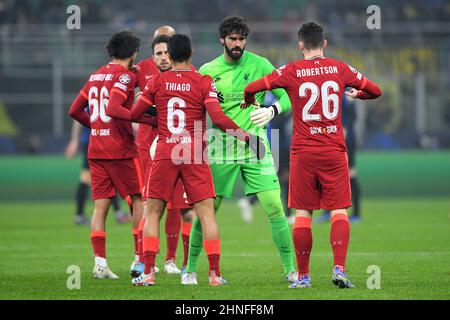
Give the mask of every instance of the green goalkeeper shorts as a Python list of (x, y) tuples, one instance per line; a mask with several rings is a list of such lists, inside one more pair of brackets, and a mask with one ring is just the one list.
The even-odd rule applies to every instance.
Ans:
[(224, 163), (211, 163), (210, 165), (214, 181), (214, 184), (216, 195), (231, 198), (233, 193), (234, 186), (240, 172), (242, 178), (245, 194), (248, 195), (258, 193), (264, 191), (276, 189), (280, 189), (280, 185), (273, 161), (271, 158), (270, 161), (261, 161), (250, 163)]

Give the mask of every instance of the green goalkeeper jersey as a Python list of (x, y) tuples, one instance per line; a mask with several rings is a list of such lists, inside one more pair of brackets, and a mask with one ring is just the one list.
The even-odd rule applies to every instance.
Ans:
[[(254, 110), (254, 106), (246, 109), (240, 109), (240, 104), (243, 100), (244, 94), (244, 90), (246, 85), (271, 73), (276, 69), (267, 59), (245, 50), (242, 56), (237, 62), (227, 62), (223, 54), (210, 62), (203, 65), (198, 71), (203, 75), (211, 75), (218, 93), (218, 97), (221, 107), (225, 114), (229, 117), (240, 127), (244, 130), (262, 137), (266, 144), (267, 156), (271, 157), (271, 153), (267, 137), (266, 128), (260, 128), (252, 123), (250, 119), (250, 113)], [(209, 141), (209, 157), (210, 161), (221, 162), (219, 161), (232, 162), (238, 160), (248, 159), (257, 155), (251, 153), (245, 143), (219, 130), (213, 124), (213, 133)], [(288, 96), (284, 89), (277, 89), (272, 92), (277, 98), (282, 111), (287, 111), (292, 107)], [(255, 97), (256, 101), (263, 104), (264, 100), (265, 92), (260, 92)]]

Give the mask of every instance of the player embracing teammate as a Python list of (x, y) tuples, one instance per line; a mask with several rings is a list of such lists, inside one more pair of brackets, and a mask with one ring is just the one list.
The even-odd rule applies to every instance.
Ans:
[[(115, 279), (119, 278), (108, 267), (106, 257), (106, 233), (105, 224), (108, 211), (111, 204), (111, 198), (115, 196), (117, 191), (123, 199), (130, 195), (133, 208), (132, 224), (134, 229), (137, 228), (143, 213), (143, 204), (141, 199), (140, 166), (137, 155), (132, 127), (130, 122), (112, 118), (106, 113), (116, 105), (131, 109), (134, 99), (135, 77), (133, 66), (140, 44), (140, 39), (131, 32), (125, 31), (114, 34), (108, 43), (107, 49), (112, 61), (92, 74), (70, 108), (69, 114), (75, 119), (91, 130), (91, 135), (89, 140), (88, 157), (92, 183), (92, 197), (94, 201), (94, 211), (91, 223), (91, 240), (95, 258), (94, 277)], [(151, 117), (144, 116), (140, 119), (135, 122), (151, 123)], [(89, 106), (89, 113), (84, 111), (85, 106)], [(138, 251), (136, 240), (134, 251)]]
[[(186, 203), (184, 187), (180, 179), (174, 189), (174, 198), (167, 204), (167, 213), (165, 226), (166, 236), (167, 250), (164, 267), (164, 272), (171, 274), (177, 274), (181, 273), (175, 263), (175, 258), (179, 237), (180, 229), (182, 232), (182, 236), (184, 251), (184, 260), (182, 264), (183, 268), (186, 266), (188, 257), (189, 239), (190, 230), (194, 214), (191, 206)], [(175, 30), (169, 26), (161, 26), (155, 30), (151, 47), (152, 49), (152, 56), (138, 63), (138, 71), (136, 77), (136, 81), (141, 94), (150, 79), (157, 74), (171, 70), (171, 64), (168, 57), (167, 44), (169, 37), (175, 34)], [(150, 125), (140, 124), (137, 131), (136, 140), (137, 149), (143, 170), (143, 182), (147, 181), (151, 169), (152, 159), (149, 151), (158, 138), (157, 128), (154, 128)], [(142, 237), (145, 219), (140, 222), (138, 230), (133, 231), (137, 233), (139, 252), (139, 256), (131, 267), (130, 273), (132, 277), (136, 277), (143, 273), (144, 269), (142, 246)], [(144, 187), (143, 195), (145, 195), (145, 182)], [(182, 215), (183, 221), (181, 226), (181, 217)], [(159, 268), (155, 267), (157, 274)]]
[(166, 204), (172, 199), (175, 185), (180, 177), (184, 185), (189, 201), (194, 207), (203, 229), (203, 243), (209, 262), (209, 283), (215, 287), (228, 283), (221, 276), (219, 264), (220, 258), (220, 240), (219, 229), (215, 218), (213, 201), (216, 196), (210, 168), (206, 158), (204, 137), (206, 126), (206, 111), (210, 116), (213, 122), (222, 130), (249, 144), (253, 152), (264, 151), (264, 145), (258, 145), (258, 139), (242, 130), (222, 112), (211, 77), (201, 75), (191, 69), (190, 59), (192, 54), (191, 43), (187, 36), (179, 34), (171, 37), (168, 43), (168, 50), (172, 64), (172, 69), (151, 78), (144, 91), (131, 111), (123, 107), (113, 113), (115, 117), (131, 121), (142, 119), (146, 112), (155, 105), (157, 110), (157, 123), (159, 138), (146, 187), (147, 215), (143, 236), (143, 246), (145, 269), (143, 274), (131, 281), (134, 286), (152, 286), (156, 284), (155, 269), (155, 257), (159, 250), (159, 226)]
[[(119, 278), (107, 268), (105, 241), (105, 220), (113, 196), (118, 191), (123, 198), (130, 195), (133, 205), (133, 229), (137, 229), (143, 210), (141, 197), (140, 168), (130, 122), (144, 123), (158, 128), (159, 138), (145, 186), (146, 218), (143, 234), (142, 254), (145, 266), (144, 273), (131, 281), (134, 286), (155, 286), (155, 258), (159, 250), (159, 226), (166, 204), (173, 200), (174, 189), (179, 179), (183, 182), (189, 203), (194, 206), (199, 221), (190, 236), (197, 248), (204, 247), (209, 261), (209, 284), (222, 285), (228, 283), (221, 276), (219, 265), (220, 255), (220, 235), (214, 212), (214, 198), (217, 209), (226, 192), (222, 190), (217, 199), (213, 176), (216, 163), (210, 167), (205, 147), (206, 111), (210, 116), (215, 127), (249, 145), (252, 153), (256, 153), (258, 162), (250, 164), (251, 168), (263, 165), (259, 160), (272, 158), (265, 141), (241, 129), (226, 113), (239, 120), (238, 114), (245, 115), (241, 126), (247, 129), (265, 125), (282, 110), (280, 103), (267, 107), (260, 104), (261, 96), (256, 93), (267, 90), (285, 89), (292, 105), (294, 122), (290, 159), (289, 208), (296, 208), (296, 218), (292, 236), (298, 265), (298, 278), (290, 280), (290, 288), (310, 287), (309, 259), (312, 247), (311, 219), (314, 210), (325, 209), (331, 212), (331, 224), (330, 238), (334, 259), (332, 282), (342, 288), (354, 288), (345, 271), (350, 232), (347, 210), (351, 205), (351, 197), (348, 162), (341, 118), (341, 103), (344, 93), (352, 98), (375, 99), (381, 95), (381, 89), (354, 68), (340, 61), (325, 57), (322, 52), (327, 45), (322, 27), (313, 22), (303, 24), (298, 33), (299, 43), (304, 59), (292, 62), (253, 82), (248, 81), (251, 73), (241, 65), (254, 56), (244, 52), (247, 32), (245, 21), (240, 16), (224, 19), (222, 26), (230, 22), (233, 27), (222, 35), (225, 54), (215, 62), (233, 70), (237, 67), (245, 73), (239, 87), (246, 83), (242, 104), (231, 101), (228, 109), (223, 94), (219, 97), (216, 87), (225, 92), (226, 86), (221, 85), (225, 73), (218, 75), (223, 70), (212, 64), (202, 68), (204, 76), (192, 70), (190, 61), (192, 50), (189, 38), (184, 35), (174, 35), (166, 42), (172, 69), (165, 72), (153, 74), (133, 109), (135, 81), (134, 63), (141, 40), (132, 33), (124, 31), (113, 35), (107, 46), (112, 61), (93, 73), (70, 108), (70, 115), (91, 130), (88, 155), (95, 204), (91, 227), (91, 239), (95, 257), (94, 276), (98, 278)], [(277, 245), (283, 243), (279, 249), (288, 275), (297, 274), (290, 265), (290, 242), (286, 240), (284, 220), (275, 226), (274, 240)], [(189, 251), (188, 272), (183, 275), (182, 284), (198, 284), (195, 269), (198, 252)], [(277, 178), (267, 194), (272, 202), (279, 198)], [(157, 117), (147, 113), (156, 106)], [(251, 112), (244, 110), (252, 105), (257, 109)], [(89, 104), (89, 114), (82, 110)], [(265, 198), (257, 193), (263, 204)], [(281, 91), (280, 100), (286, 97)], [(234, 182), (227, 189), (232, 189)], [(240, 89), (232, 87), (231, 91)]]
[[(351, 195), (348, 163), (341, 117), (341, 103), (344, 93), (354, 98), (367, 99), (374, 99), (382, 95), (379, 87), (356, 70), (345, 63), (331, 58), (324, 57), (323, 50), (327, 45), (327, 41), (324, 37), (322, 27), (313, 21), (302, 25), (298, 33), (299, 43), (304, 59), (292, 62), (278, 69), (269, 75), (247, 85), (245, 89), (245, 107), (256, 103), (254, 96), (257, 92), (279, 88), (285, 88), (292, 103), (293, 119), (293, 133), (290, 152), (289, 207), (296, 209), (296, 218), (293, 233), (293, 238), (297, 260), (299, 277), (289, 288), (303, 288), (312, 286), (309, 270), (309, 260), (313, 242), (311, 228), (311, 222), (313, 210), (325, 209), (331, 211), (331, 227), (330, 238), (334, 259), (334, 265), (332, 271), (332, 282), (341, 288), (354, 288), (345, 271), (350, 232), (347, 210), (351, 205)], [(351, 87), (350, 91), (345, 91), (346, 87)]]

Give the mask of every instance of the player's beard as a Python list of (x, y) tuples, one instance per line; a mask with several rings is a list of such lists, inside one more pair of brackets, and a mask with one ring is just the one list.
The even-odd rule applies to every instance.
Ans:
[[(245, 45), (242, 49), (239, 47), (235, 47), (230, 49), (225, 43), (224, 45), (225, 49), (229, 57), (234, 60), (239, 60), (242, 56), (245, 50)], [(236, 53), (232, 52), (235, 50), (239, 51)]]
[(161, 64), (156, 67), (162, 72), (165, 72), (171, 69), (172, 67), (170, 63), (166, 64)]

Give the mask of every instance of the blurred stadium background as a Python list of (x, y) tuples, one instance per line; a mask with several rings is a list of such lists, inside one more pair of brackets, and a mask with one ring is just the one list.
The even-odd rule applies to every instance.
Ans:
[[(412, 255), (408, 263), (416, 265), (417, 259), (428, 259), (427, 272), (439, 260), (436, 282), (438, 298), (449, 298), (447, 290), (449, 257), (450, 179), (450, 2), (446, 0), (363, 0), (359, 1), (293, 0), (260, 1), (214, 0), (204, 1), (186, 0), (145, 1), (99, 0), (0, 0), (0, 218), (3, 224), (0, 248), (9, 258), (20, 259), (19, 236), (23, 223), (13, 223), (15, 214), (21, 219), (39, 219), (33, 214), (34, 204), (42, 203), (38, 208), (43, 220), (32, 220), (33, 238), (43, 236), (35, 229), (47, 225), (45, 232), (51, 237), (52, 227), (60, 230), (54, 241), (70, 233), (75, 209), (72, 203), (82, 158), (64, 159), (63, 150), (69, 140), (72, 122), (67, 113), (71, 103), (91, 72), (107, 62), (106, 42), (114, 32), (125, 29), (133, 30), (144, 40), (137, 60), (150, 56), (150, 43), (155, 27), (162, 25), (172, 25), (177, 31), (191, 36), (195, 50), (193, 63), (197, 68), (222, 53), (217, 30), (219, 21), (227, 15), (236, 14), (246, 17), (251, 31), (246, 48), (268, 58), (276, 67), (301, 57), (297, 47), (297, 30), (303, 22), (313, 20), (323, 24), (329, 45), (325, 55), (344, 60), (382, 86), (383, 96), (378, 100), (357, 102), (356, 138), (359, 149), (356, 162), (362, 191), (362, 215), (371, 225), (355, 231), (355, 238), (370, 240), (374, 250), (393, 249), (391, 259), (396, 259), (395, 250), (403, 251), (413, 229), (417, 243), (410, 242), (412, 250), (423, 250), (425, 254)], [(66, 27), (67, 7), (73, 3), (81, 7), (81, 30), (71, 30)], [(373, 3), (381, 7), (381, 30), (368, 30), (366, 8)], [(83, 231), (84, 247), (76, 249), (84, 254), (86, 268), (91, 268), (87, 231)], [(422, 244), (418, 235), (425, 224), (431, 234), (436, 230), (436, 238)], [(384, 244), (368, 239), (374, 225)], [(400, 238), (395, 238), (399, 229), (408, 220), (416, 225), (406, 227)], [(378, 223), (390, 224), (391, 213), (398, 213), (390, 230)], [(225, 234), (237, 226), (225, 220)], [(43, 275), (49, 268), (36, 261), (36, 266)], [(5, 275), (11, 271), (1, 262), (0, 271)], [(328, 231), (319, 229), (325, 246)], [(368, 246), (360, 242), (355, 249), (367, 250)], [(360, 281), (365, 281), (365, 270), (360, 267)], [(242, 196), (242, 188), (238, 184), (234, 194)], [(237, 213), (237, 207), (230, 203), (226, 208)], [(2, 298), (24, 297), (19, 294), (7, 296), (6, 291)], [(426, 293), (418, 292), (415, 298), (427, 298)], [(367, 257), (362, 264), (364, 268), (372, 262)], [(379, 297), (395, 298), (400, 296), (393, 294)], [(237, 229), (241, 236), (250, 231)], [(284, 130), (289, 130), (291, 125), (288, 119)], [(406, 295), (414, 290), (403, 287)], [(317, 298), (336, 298), (317, 294)], [(429, 221), (425, 215), (436, 213)], [(11, 282), (7, 288), (15, 288), (16, 283)], [(60, 229), (62, 221), (66, 221), (65, 229)], [(417, 218), (409, 220), (410, 211)], [(436, 255), (426, 253), (434, 248)], [(30, 293), (27, 297), (43, 297)], [(285, 151), (279, 157), (289, 157)], [(232, 219), (240, 219), (233, 212)], [(232, 297), (245, 297), (245, 293)]]

